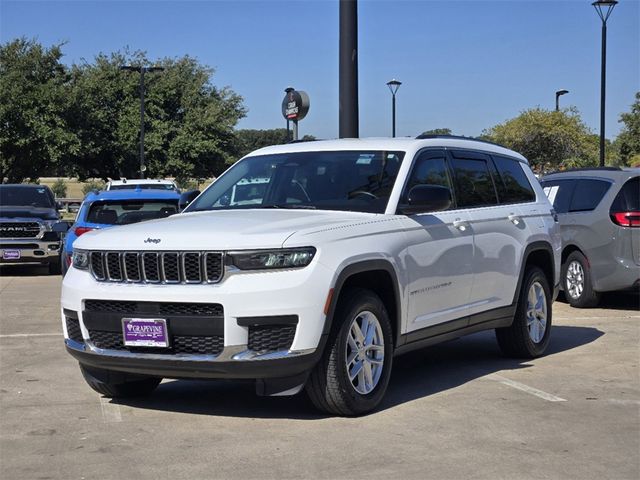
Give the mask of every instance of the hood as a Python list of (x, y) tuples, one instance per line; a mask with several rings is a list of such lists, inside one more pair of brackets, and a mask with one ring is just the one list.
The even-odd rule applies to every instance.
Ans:
[(59, 214), (54, 208), (48, 208), (24, 206), (0, 206), (0, 218), (32, 218), (46, 220), (55, 220), (59, 219)]
[(162, 219), (85, 233), (75, 241), (74, 247), (82, 249), (105, 250), (222, 250), (280, 248), (288, 237), (299, 231), (312, 231), (331, 227), (342, 226), (384, 216), (366, 213), (352, 212), (301, 210), (252, 209), (186, 213)]

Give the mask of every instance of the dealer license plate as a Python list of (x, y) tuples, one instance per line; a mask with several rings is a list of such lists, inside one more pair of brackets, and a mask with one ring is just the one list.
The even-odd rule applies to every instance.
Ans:
[(124, 345), (138, 347), (168, 347), (169, 345), (167, 326), (165, 319), (122, 318)]
[(3, 259), (6, 260), (16, 260), (20, 259), (21, 255), (21, 254), (20, 250), (3, 250)]

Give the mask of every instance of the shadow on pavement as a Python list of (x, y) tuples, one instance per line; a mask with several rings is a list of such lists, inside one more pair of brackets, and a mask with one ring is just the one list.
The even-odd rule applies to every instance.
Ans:
[[(13, 264), (9, 265), (0, 265), (0, 277), (19, 276), (50, 276), (48, 269), (48, 265), (28, 264)], [(59, 277), (61, 275), (56, 275)]]
[[(493, 334), (489, 331), (479, 333), (395, 358), (391, 381), (384, 400), (377, 412), (408, 402), (454, 388), (476, 379), (496, 372), (530, 367), (529, 361), (509, 359), (501, 356)], [(256, 397), (253, 381), (189, 381), (183, 380), (162, 383), (151, 397), (143, 399), (128, 399), (110, 400), (114, 403), (145, 409), (214, 416), (257, 418), (281, 418), (307, 420), (319, 420), (327, 416), (318, 413), (304, 394), (293, 397)], [(591, 343), (604, 334), (596, 328), (568, 326), (554, 326), (553, 333), (547, 356), (556, 354)]]
[[(595, 309), (624, 310), (640, 310), (640, 292), (628, 291), (620, 291), (618, 292), (606, 292), (602, 294), (600, 302)], [(557, 301), (568, 304), (564, 292), (560, 292)], [(593, 309), (574, 309), (577, 311), (582, 311), (587, 312)]]

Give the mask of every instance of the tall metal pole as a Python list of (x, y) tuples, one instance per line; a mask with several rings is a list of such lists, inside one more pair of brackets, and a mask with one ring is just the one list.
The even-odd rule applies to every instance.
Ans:
[(602, 24), (602, 31), (601, 76), (601, 94), (600, 117), (600, 165), (601, 167), (605, 166), (605, 106), (606, 84), (606, 34), (607, 36), (606, 19)]
[(392, 95), (392, 137), (396, 138), (396, 97), (394, 92)]
[(144, 179), (144, 144), (145, 126), (144, 122), (145, 118), (144, 87), (144, 77), (146, 69), (142, 66), (140, 69), (140, 123), (140, 171), (139, 173), (140, 179)]
[(339, 138), (359, 138), (358, 105), (358, 82), (357, 7), (357, 0), (340, 0), (339, 9), (339, 127)]

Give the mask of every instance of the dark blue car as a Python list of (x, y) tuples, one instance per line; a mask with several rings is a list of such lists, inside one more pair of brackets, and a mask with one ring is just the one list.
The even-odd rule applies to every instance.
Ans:
[(74, 243), (77, 237), (91, 230), (107, 228), (161, 218), (177, 213), (180, 196), (179, 192), (173, 191), (140, 189), (120, 190), (93, 192), (86, 195), (73, 225), (67, 233), (62, 254), (62, 268), (64, 276), (70, 264)]

